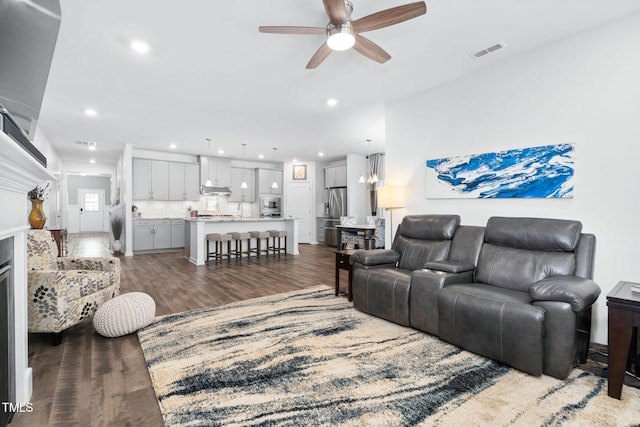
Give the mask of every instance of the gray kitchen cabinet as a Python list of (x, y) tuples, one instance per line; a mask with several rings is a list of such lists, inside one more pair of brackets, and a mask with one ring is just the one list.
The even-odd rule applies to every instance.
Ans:
[[(259, 194), (282, 194), (283, 175), (282, 170), (270, 169), (266, 169), (258, 168), (257, 171), (257, 186), (259, 190)], [(278, 184), (276, 189), (272, 187), (274, 181)]]
[(133, 250), (141, 250), (166, 249), (171, 247), (171, 221), (167, 219), (163, 219), (155, 220), (151, 219), (149, 220), (135, 220), (133, 226), (134, 230), (133, 239)]
[(200, 182), (203, 186), (209, 179), (213, 186), (227, 187), (231, 187), (231, 159), (202, 156), (200, 158)]
[(196, 164), (185, 164), (185, 188), (186, 200), (199, 200), (200, 196), (200, 165)]
[(174, 162), (169, 162), (168, 169), (169, 184), (168, 185), (168, 199), (173, 201), (186, 200), (198, 200), (200, 196), (199, 187), (199, 164), (193, 164)]
[(171, 227), (170, 248), (180, 248), (185, 247), (185, 219), (170, 219)]
[(134, 221), (133, 230), (134, 228), (133, 241), (133, 250), (148, 250), (153, 249), (153, 225), (149, 225), (140, 221)]
[[(228, 196), (228, 201), (235, 202), (256, 202), (256, 188), (255, 169), (231, 167), (231, 173), (232, 178), (231, 185), (231, 190), (232, 194)], [(241, 185), (243, 180), (247, 183), (248, 188), (242, 190)]]
[(340, 166), (333, 166), (325, 168), (325, 188), (338, 187), (347, 187), (347, 165), (342, 165)]
[(321, 243), (324, 243), (325, 239), (325, 232), (326, 222), (324, 218), (317, 218), (317, 241)]
[(144, 159), (133, 158), (133, 200), (168, 200), (169, 196), (169, 162), (163, 161)]

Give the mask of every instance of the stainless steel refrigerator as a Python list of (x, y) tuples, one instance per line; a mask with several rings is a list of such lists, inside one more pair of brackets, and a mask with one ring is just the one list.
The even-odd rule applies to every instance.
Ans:
[(335, 187), (327, 189), (327, 205), (328, 209), (327, 216), (329, 218), (339, 218), (347, 215), (347, 187)]
[(338, 223), (339, 217), (347, 215), (347, 191), (346, 187), (336, 187), (326, 190), (326, 210), (325, 231), (325, 243), (330, 246), (337, 247), (337, 229), (334, 225)]

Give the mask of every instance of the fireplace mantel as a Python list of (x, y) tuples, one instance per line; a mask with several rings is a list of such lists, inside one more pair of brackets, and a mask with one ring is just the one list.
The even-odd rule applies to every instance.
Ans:
[(0, 131), (0, 239), (14, 236), (14, 280), (15, 346), (16, 401), (23, 405), (29, 402), (32, 394), (32, 374), (28, 364), (27, 268), (26, 251), (26, 235), (29, 228), (28, 222), (29, 204), (26, 194), (39, 183), (48, 180), (54, 180), (55, 176), (38, 163), (35, 159), (13, 140), (5, 134)]

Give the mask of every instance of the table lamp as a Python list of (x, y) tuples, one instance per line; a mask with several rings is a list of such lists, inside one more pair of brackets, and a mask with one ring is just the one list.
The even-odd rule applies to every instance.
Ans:
[(391, 241), (393, 241), (393, 208), (401, 208), (405, 207), (405, 192), (403, 186), (383, 186), (378, 188), (378, 206), (383, 208), (390, 209), (390, 214), (391, 224), (390, 231)]

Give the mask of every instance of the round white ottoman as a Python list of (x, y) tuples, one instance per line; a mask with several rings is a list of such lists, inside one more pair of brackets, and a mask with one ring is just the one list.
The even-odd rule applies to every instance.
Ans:
[(153, 321), (155, 314), (155, 303), (152, 297), (145, 293), (139, 292), (131, 292), (117, 296), (101, 305), (97, 310), (93, 319), (93, 324), (96, 331), (101, 335), (107, 337), (117, 337), (129, 334), (148, 325)]

